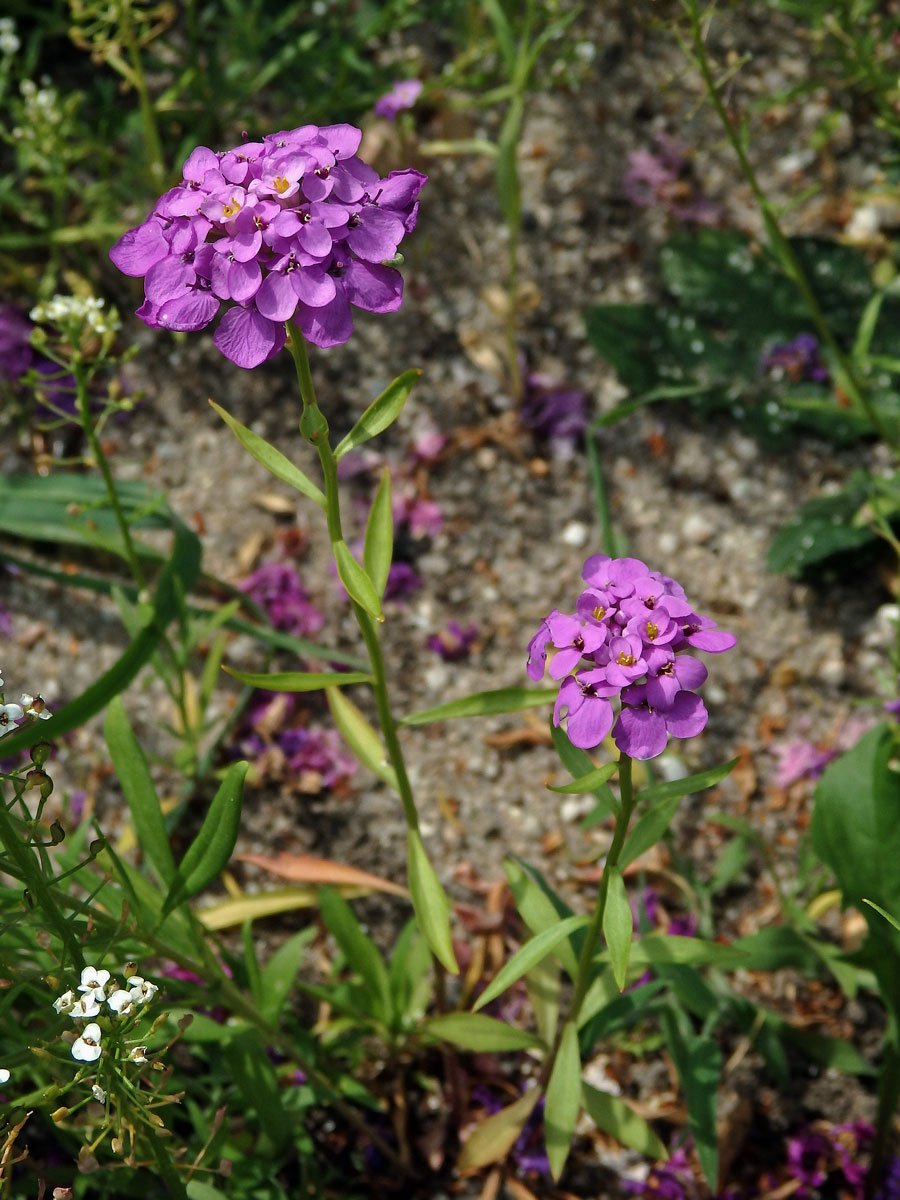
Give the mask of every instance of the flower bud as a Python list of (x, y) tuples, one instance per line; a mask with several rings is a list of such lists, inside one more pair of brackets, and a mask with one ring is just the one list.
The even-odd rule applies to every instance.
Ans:
[(39, 742), (30, 748), (30, 755), (32, 763), (39, 769), (43, 767), (49, 759), (52, 752), (52, 744), (44, 742)]
[(55, 1110), (50, 1115), (52, 1121), (58, 1124), (63, 1121), (68, 1117), (70, 1111), (68, 1107), (62, 1106)]

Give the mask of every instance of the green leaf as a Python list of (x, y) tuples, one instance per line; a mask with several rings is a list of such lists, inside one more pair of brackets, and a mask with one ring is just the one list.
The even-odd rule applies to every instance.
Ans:
[(877, 904), (867, 898), (863, 898), (862, 903), (867, 905), (875, 910), (900, 933), (900, 922)]
[(344, 541), (335, 541), (332, 546), (339, 577), (350, 597), (378, 621), (384, 621), (380, 595), (364, 569), (359, 565)]
[(509, 1106), (481, 1121), (463, 1145), (458, 1162), (458, 1169), (465, 1171), (472, 1170), (504, 1159), (512, 1148), (536, 1105), (541, 1093), (541, 1088), (534, 1087)]
[(739, 760), (735, 758), (716, 767), (678, 779), (650, 786), (642, 791), (640, 797), (642, 804), (653, 804), (676, 797), (680, 798), (698, 793), (715, 785), (723, 779), (734, 769)]
[(230, 766), (212, 801), (200, 829), (191, 845), (187, 849), (171, 885), (163, 907), (163, 916), (194, 895), (201, 891), (216, 879), (230, 860), (238, 836), (242, 806), (244, 781), (249, 765), (245, 760)]
[[(549, 727), (554, 746), (562, 763), (574, 778), (581, 779), (589, 775), (597, 769), (585, 751), (572, 745), (565, 731), (554, 724), (551, 716), (549, 720)], [(611, 789), (604, 782), (590, 789), (599, 802), (581, 822), (581, 828), (587, 830), (607, 816), (618, 812), (619, 804)]]
[(573, 1022), (567, 1022), (564, 1027), (556, 1057), (547, 1087), (544, 1114), (544, 1125), (547, 1151), (552, 1178), (558, 1182), (567, 1159), (581, 1104), (581, 1064), (577, 1031)]
[(408, 873), (409, 887), (418, 924), (433, 953), (450, 973), (457, 974), (459, 969), (453, 950), (450, 926), (450, 904), (445, 892), (429, 860), (418, 830), (410, 828), (407, 832), (408, 850)]
[(385, 751), (377, 733), (358, 708), (337, 688), (325, 688), (327, 700), (337, 727), (348, 746), (362, 764), (372, 771), (395, 790), (399, 790), (394, 768), (387, 762)]
[(817, 854), (835, 873), (846, 903), (860, 907), (865, 898), (869, 903), (863, 911), (871, 927), (876, 921), (884, 929), (882, 921), (868, 912), (875, 904), (887, 913), (900, 912), (900, 775), (889, 766), (897, 747), (893, 730), (884, 722), (864, 735), (854, 747), (829, 764), (817, 785), (812, 823), (812, 841)]
[(365, 1000), (373, 1015), (384, 1024), (389, 1024), (391, 1017), (391, 999), (387, 968), (380, 952), (371, 938), (364, 933), (351, 908), (335, 890), (324, 886), (320, 891), (320, 911), (324, 921), (340, 947), (350, 969), (358, 974), (365, 984)]
[[(631, 946), (629, 962), (631, 967), (643, 967), (667, 964), (696, 965), (711, 965), (726, 969), (747, 965), (746, 955), (732, 945), (725, 945), (698, 938), (651, 934), (638, 939)], [(608, 955), (601, 955), (598, 961), (605, 961)]]
[(158, 579), (154, 600), (155, 623), (144, 628), (133, 640), (128, 648), (112, 667), (75, 699), (54, 713), (50, 722), (37, 721), (3, 738), (3, 754), (11, 758), (41, 741), (58, 738), (84, 724), (107, 705), (111, 698), (125, 690), (145, 664), (151, 659), (164, 629), (178, 612), (179, 598), (190, 590), (199, 573), (201, 549), (199, 539), (186, 527), (177, 523), (172, 553)]
[[(56, 471), (48, 476), (7, 474), (0, 476), (0, 532), (29, 541), (47, 541), (70, 545), (93, 546), (98, 539), (109, 544), (109, 549), (120, 556), (124, 554), (115, 513), (109, 505), (104, 481), (97, 476)], [(164, 493), (154, 491), (141, 481), (116, 481), (117, 498), (131, 528), (165, 529), (172, 525), (172, 516)], [(158, 550), (148, 548), (137, 542), (135, 549), (142, 557), (161, 558)]]
[[(517, 910), (531, 933), (541, 933), (555, 926), (561, 918), (574, 915), (567, 906), (558, 907), (529, 871), (517, 862), (505, 861), (504, 868)], [(573, 979), (577, 973), (578, 960), (572, 942), (564, 941), (557, 950), (555, 956)]]
[(273, 475), (318, 504), (324, 510), (327, 502), (324, 493), (298, 468), (291, 463), (289, 459), (263, 439), (241, 424), (221, 407), (210, 399), (209, 404), (225, 422), (238, 440), (251, 455)]
[(521, 190), (518, 166), (518, 159), (524, 114), (524, 96), (519, 93), (514, 95), (507, 109), (498, 139), (495, 163), (495, 181), (497, 196), (503, 218), (512, 236), (517, 234), (521, 226)]
[(711, 1189), (716, 1190), (718, 1173), (718, 1147), (716, 1125), (716, 1100), (721, 1068), (721, 1056), (713, 1039), (693, 1035), (689, 1028), (689, 1022), (684, 1014), (676, 1014), (670, 1009), (663, 1012), (663, 1030), (667, 1047), (675, 1065), (685, 1098), (690, 1128), (705, 1177)]
[(593, 769), (581, 777), (561, 786), (550, 786), (549, 790), (559, 793), (572, 794), (582, 794), (589, 793), (607, 782), (617, 770), (618, 766), (617, 762), (612, 762), (601, 767)]
[(838, 492), (809, 500), (801, 506), (793, 517), (782, 526), (770, 544), (766, 564), (770, 571), (798, 578), (834, 556), (858, 551), (878, 541), (878, 536), (870, 525), (857, 519), (870, 501), (873, 481), (866, 471), (854, 472)]
[(120, 696), (113, 696), (108, 708), (104, 731), (111, 758), (131, 815), (138, 844), (155, 869), (161, 881), (168, 887), (174, 879), (176, 868), (159, 799), (154, 786), (147, 761), (129, 722)]
[(358, 683), (373, 683), (373, 676), (364, 672), (284, 672), (267, 674), (242, 672), (226, 666), (223, 670), (240, 682), (253, 687), (266, 689), (275, 692), (305, 692)]
[(656, 1161), (665, 1160), (669, 1157), (666, 1148), (647, 1122), (636, 1113), (620, 1098), (599, 1090), (582, 1081), (582, 1101), (585, 1111), (600, 1129), (624, 1145)]
[(574, 916), (563, 920), (533, 937), (520, 948), (504, 965), (475, 1003), (474, 1010), (478, 1010), (501, 994), (513, 983), (553, 951), (573, 932), (589, 924), (589, 919), (585, 916)]
[(420, 1028), (424, 1034), (433, 1036), (474, 1053), (499, 1052), (542, 1048), (544, 1044), (541, 1039), (532, 1034), (501, 1021), (479, 1013), (453, 1013), (426, 1020)]
[(503, 62), (505, 72), (507, 76), (512, 77), (515, 71), (517, 59), (517, 52), (513, 30), (504, 10), (501, 0), (484, 0), (482, 7), (487, 14), (493, 27), (494, 34)]
[(633, 934), (633, 920), (621, 870), (617, 867), (608, 865), (605, 869), (608, 879), (606, 901), (603, 916), (603, 932), (615, 978), (620, 991), (624, 989), (627, 979), (628, 964)]
[(393, 543), (394, 537), (391, 489), (391, 479), (389, 470), (385, 468), (368, 516), (364, 550), (364, 565), (379, 597), (383, 598), (393, 555)]
[(315, 936), (315, 927), (311, 926), (293, 935), (272, 954), (261, 973), (260, 986), (262, 998), (260, 1009), (262, 1017), (271, 1024), (276, 1024), (289, 997), (309, 945)]
[(255, 1111), (262, 1144), (272, 1152), (280, 1152), (287, 1144), (290, 1137), (292, 1123), (284, 1107), (277, 1074), (260, 1038), (256, 1031), (247, 1031), (238, 1034), (223, 1045), (222, 1052), (228, 1071), (244, 1104)]
[(436, 707), (403, 717), (398, 723), (407, 726), (414, 726), (438, 720), (461, 717), (483, 716), (517, 712), (554, 702), (559, 689), (537, 689), (518, 687), (510, 687), (477, 693)]
[(644, 813), (632, 829), (625, 842), (619, 860), (620, 868), (624, 869), (659, 841), (669, 825), (680, 803), (682, 797), (674, 796), (660, 802), (648, 812)]
[(411, 1021), (418, 1022), (428, 1006), (432, 990), (431, 979), (432, 953), (414, 918), (407, 923), (396, 942), (389, 966), (389, 979), (394, 1012)]
[(553, 956), (548, 956), (525, 974), (525, 983), (531, 1009), (539, 1035), (546, 1045), (552, 1045), (556, 1035), (560, 1011), (561, 989), (561, 974), (559, 964)]
[(376, 436), (390, 426), (400, 413), (412, 388), (422, 374), (421, 369), (412, 369), (405, 372), (391, 383), (388, 387), (364, 412), (350, 431), (341, 441), (334, 450), (334, 457), (338, 461), (349, 451), (356, 448)]

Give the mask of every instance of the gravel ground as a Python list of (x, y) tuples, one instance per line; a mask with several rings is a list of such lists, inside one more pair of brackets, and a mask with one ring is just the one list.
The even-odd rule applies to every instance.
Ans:
[[(429, 172), (418, 229), (408, 244), (405, 307), (392, 318), (361, 316), (350, 344), (312, 357), (321, 403), (338, 435), (395, 374), (418, 365), (424, 373), (397, 425), (381, 440), (383, 452), (398, 458), (426, 417), (451, 438), (450, 449), (427, 472), (428, 493), (445, 516), (442, 532), (411, 547), (424, 587), (407, 602), (391, 605), (382, 633), (398, 712), (414, 711), (486, 688), (525, 684), (525, 643), (548, 610), (573, 606), (584, 558), (600, 549), (584, 455), (561, 459), (515, 423), (503, 382), (484, 368), (497, 334), (484, 289), (502, 284), (506, 251), (487, 166), (480, 161), (422, 159), (413, 145), (399, 163), (389, 142), (386, 165), (414, 165)], [(600, 451), (615, 527), (628, 538), (629, 552), (682, 581), (696, 606), (739, 636), (736, 651), (710, 660), (708, 731), (680, 749), (691, 770), (741, 754), (741, 767), (717, 792), (686, 803), (677, 828), (701, 863), (722, 845), (723, 831), (702, 819), (708, 807), (749, 815), (778, 851), (786, 876), (796, 872), (795, 842), (806, 821), (807, 792), (775, 789), (773, 742), (831, 737), (848, 718), (851, 699), (874, 696), (890, 629), (881, 606), (889, 597), (875, 572), (817, 589), (766, 573), (765, 554), (770, 538), (797, 505), (878, 452), (799, 438), (788, 453), (776, 457), (722, 419), (699, 422), (675, 407), (639, 413), (606, 431)], [(587, 303), (654, 297), (656, 251), (671, 227), (661, 212), (635, 210), (621, 191), (627, 155), (661, 132), (675, 133), (696, 151), (696, 173), (732, 227), (760, 231), (750, 196), (674, 42), (630, 5), (598, 4), (584, 33), (597, 47), (593, 68), (580, 92), (538, 94), (530, 104), (521, 152), (525, 215), (523, 274), (540, 299), (523, 320), (522, 343), (531, 366), (586, 391), (594, 415), (611, 409), (623, 391), (586, 342), (581, 313)], [(296, 505), (296, 497), (246, 456), (205, 402), (211, 397), (315, 475), (311, 453), (296, 433), (298, 406), (287, 356), (248, 374), (228, 365), (203, 333), (180, 343), (128, 321), (125, 331), (143, 346), (134, 373), (147, 393), (145, 406), (115, 433), (115, 470), (168, 490), (173, 508), (202, 527), (206, 570), (233, 581), (247, 573), (251, 540), (269, 547), (287, 516), (271, 513), (271, 495)], [(544, 784), (563, 780), (540, 719), (522, 715), (426, 726), (403, 733), (429, 851), (455, 897), (467, 901), (465, 863), (482, 879), (496, 880), (510, 851), (537, 863), (567, 893), (588, 895), (575, 864), (609, 837), (605, 829), (579, 833), (580, 797), (561, 802)], [(397, 879), (404, 873), (405, 839), (398, 801), (377, 780), (360, 772), (349, 794), (307, 796), (268, 787), (249, 790), (239, 851), (313, 852)], [(74, 696), (119, 654), (124, 643), (115, 611), (84, 596), (19, 577), (8, 580), (2, 602), (14, 615), (15, 638), (4, 654), (4, 677), (54, 700)], [(824, 108), (814, 96), (766, 123), (753, 151), (765, 184), (784, 197), (823, 177), (832, 197), (868, 180), (871, 148), (851, 126), (826, 164), (802, 153)], [(805, 50), (786, 21), (748, 7), (715, 23), (713, 50), (754, 49), (735, 86), (744, 101), (777, 93), (806, 71)], [(320, 514), (299, 503), (295, 518), (310, 540), (300, 570), (315, 603), (329, 617), (321, 641), (355, 650), (352, 616), (335, 595)], [(104, 820), (116, 824), (118, 802), (94, 725), (80, 732), (61, 753), (58, 786), (89, 786)], [(157, 726), (166, 702), (159, 687), (142, 679), (125, 699), (148, 749), (166, 759), (173, 747)], [(445, 664), (422, 644), (449, 620), (478, 625), (479, 641), (468, 660)], [(721, 914), (723, 934), (745, 933), (771, 916), (748, 877)], [(831, 232), (822, 193), (792, 213), (793, 229)], [(254, 643), (238, 637), (225, 660), (240, 669), (262, 668)], [(387, 937), (402, 912), (396, 902), (372, 901), (368, 914)], [(438, 115), (423, 135), (443, 136)], [(8, 448), (3, 469), (23, 466)], [(249, 868), (242, 877), (249, 887), (262, 882)], [(495, 130), (488, 116), (473, 134)]]

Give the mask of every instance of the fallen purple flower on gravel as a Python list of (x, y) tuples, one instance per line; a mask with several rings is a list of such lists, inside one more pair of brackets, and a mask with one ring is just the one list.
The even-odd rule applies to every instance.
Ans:
[(788, 343), (774, 345), (763, 358), (762, 370), (776, 380), (786, 378), (792, 383), (807, 381), (825, 384), (830, 378), (829, 373), (821, 358), (819, 343), (815, 336), (809, 333), (801, 333)]
[(302, 584), (295, 569), (287, 564), (271, 563), (261, 567), (239, 585), (240, 590), (248, 594), (266, 613), (274, 628), (298, 636), (306, 636), (317, 633), (325, 623), (324, 615), (310, 603), (308, 593)]
[(570, 459), (582, 438), (587, 425), (587, 396), (583, 391), (565, 386), (548, 375), (533, 373), (527, 377), (525, 395), (520, 412), (521, 422), (540, 437), (548, 440), (554, 456), (561, 459)]
[(429, 637), (426, 643), (427, 648), (438, 654), (445, 661), (451, 662), (458, 661), (467, 657), (472, 644), (478, 637), (478, 627), (472, 623), (464, 629), (455, 621), (450, 621), (445, 629)]

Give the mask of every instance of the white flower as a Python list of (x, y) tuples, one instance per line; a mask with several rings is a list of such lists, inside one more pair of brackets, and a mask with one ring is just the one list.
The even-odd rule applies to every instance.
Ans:
[(46, 707), (45, 701), (39, 694), (35, 696), (25, 693), (20, 696), (20, 703), (24, 708), (26, 714), (44, 720), (50, 719), (52, 713)]
[(127, 986), (129, 987), (131, 996), (135, 1003), (142, 1004), (146, 1004), (150, 1002), (158, 991), (157, 985), (138, 976), (131, 976), (126, 981)]
[(95, 997), (99, 1001), (103, 1002), (106, 998), (104, 989), (110, 978), (110, 971), (103, 970), (97, 971), (93, 966), (88, 966), (83, 969), (78, 990)]
[(72, 1046), (72, 1056), (77, 1060), (85, 1062), (94, 1062), (101, 1056), (100, 1042), (101, 1038), (101, 1028), (95, 1023), (91, 1023), (84, 1028), (81, 1035)]
[(71, 989), (57, 998), (53, 1003), (53, 1008), (58, 1014), (67, 1013), (72, 1009), (75, 1004), (75, 996)]
[(14, 55), (19, 49), (21, 45), (20, 39), (12, 32), (4, 31), (0, 33), (0, 52), (7, 56)]
[(125, 1016), (130, 1013), (136, 1000), (134, 993), (120, 988), (114, 991), (107, 1001), (110, 1008), (119, 1016)]
[(5, 1084), (10, 1078), (10, 1071), (5, 1068), (0, 1068), (0, 1085)]
[(16, 728), (15, 722), (24, 716), (24, 710), (19, 704), (0, 704), (0, 736), (12, 731)]
[(146, 1056), (147, 1046), (136, 1046), (130, 1051), (129, 1056), (130, 1061), (139, 1064), (143, 1064), (149, 1062)]
[(0, 677), (0, 688), (2, 688), (4, 686), (2, 677)]
[(92, 1093), (95, 1099), (101, 1103), (105, 1103), (107, 1096), (106, 1092), (99, 1084), (94, 1084), (92, 1087)]
[(95, 1016), (100, 1013), (100, 1004), (95, 994), (91, 993), (81, 997), (73, 1005), (69, 1012), (69, 1016), (73, 1019), (87, 1019)]

